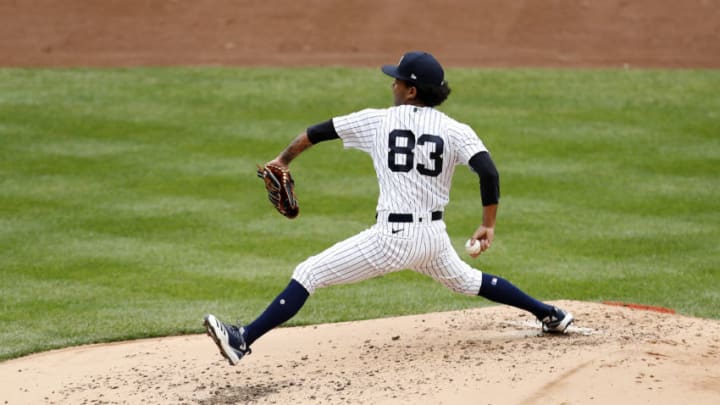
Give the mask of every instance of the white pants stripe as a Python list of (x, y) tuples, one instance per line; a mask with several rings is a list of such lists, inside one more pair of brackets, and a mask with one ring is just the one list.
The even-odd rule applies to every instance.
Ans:
[(427, 275), (456, 292), (468, 295), (477, 295), (481, 285), (482, 273), (462, 261), (452, 246), (443, 221), (431, 221), (429, 219), (421, 223), (391, 223), (381, 220), (369, 229), (336, 244), (315, 256), (309, 258), (297, 266), (292, 277), (305, 287), (311, 294), (318, 288), (334, 285), (353, 283), (404, 269), (408, 269)]

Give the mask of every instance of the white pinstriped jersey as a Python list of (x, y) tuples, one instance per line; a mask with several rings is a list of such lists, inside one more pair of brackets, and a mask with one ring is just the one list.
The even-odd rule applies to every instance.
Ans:
[(441, 211), (448, 202), (452, 177), (457, 164), (467, 165), (472, 156), (487, 149), (472, 129), (433, 108), (401, 105), (383, 109), (368, 109), (332, 119), (334, 126), (345, 147), (358, 149), (371, 154), (380, 189), (377, 212), (412, 213)]
[[(471, 128), (432, 108), (403, 105), (382, 109), (368, 109), (333, 119), (333, 124), (345, 147), (358, 149), (370, 153), (376, 171), (380, 190), (377, 221), (373, 226), (307, 259), (296, 267), (293, 276), (311, 295), (317, 288), (339, 284), (351, 283), (405, 269), (410, 269), (429, 276), (454, 291), (469, 295), (477, 295), (482, 283), (482, 273), (464, 262), (453, 248), (443, 220), (432, 219), (431, 211), (441, 211), (448, 202), (452, 176), (456, 165), (469, 163), (470, 157), (487, 149)], [(411, 214), (411, 220), (398, 222), (391, 219), (390, 214)]]

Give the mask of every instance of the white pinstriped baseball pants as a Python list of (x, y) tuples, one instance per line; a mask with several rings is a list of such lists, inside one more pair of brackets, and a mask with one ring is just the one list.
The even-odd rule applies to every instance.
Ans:
[(379, 214), (377, 223), (370, 228), (337, 244), (299, 264), (293, 274), (293, 278), (305, 287), (311, 295), (317, 288), (335, 285), (353, 283), (404, 269), (409, 269), (431, 277), (448, 288), (458, 293), (475, 296), (479, 293), (482, 280), (482, 273), (461, 260), (451, 243), (446, 231), (445, 223), (441, 220), (431, 221), (429, 214), (422, 216), (423, 222), (417, 221), (418, 215), (413, 215), (417, 222), (409, 223), (387, 222), (387, 214)]

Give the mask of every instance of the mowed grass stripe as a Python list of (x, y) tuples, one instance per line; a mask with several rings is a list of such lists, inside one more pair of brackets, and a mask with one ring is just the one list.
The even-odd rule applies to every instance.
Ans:
[[(301, 217), (288, 222), (270, 208), (254, 165), (269, 160), (310, 124), (367, 107), (385, 107), (391, 103), (390, 80), (375, 69), (325, 68), (140, 68), (136, 69), (0, 69), (0, 359), (68, 345), (201, 331), (200, 319), (208, 311), (227, 319), (252, 320), (284, 286), (298, 262), (372, 224), (378, 188), (369, 157), (335, 142), (320, 143), (293, 163), (301, 206)], [(452, 94), (442, 110), (472, 126), (490, 149), (501, 174), (502, 196), (496, 243), (474, 266), (506, 277), (540, 299), (618, 300), (671, 307), (685, 314), (720, 318), (719, 244), (720, 72), (697, 70), (512, 70), (448, 69)], [(361, 283), (319, 290), (290, 325), (338, 321), (492, 305), (483, 299), (455, 295), (422, 275), (404, 272)], [(449, 232), (459, 252), (481, 217), (477, 177), (466, 168), (458, 168), (446, 217)]]

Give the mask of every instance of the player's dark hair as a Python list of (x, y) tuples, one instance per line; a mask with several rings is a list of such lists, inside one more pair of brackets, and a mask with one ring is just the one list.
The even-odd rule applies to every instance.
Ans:
[(442, 85), (439, 86), (435, 85), (426, 85), (409, 82), (408, 85), (415, 87), (417, 91), (417, 97), (425, 106), (434, 107), (440, 105), (447, 99), (451, 92), (450, 88), (447, 81), (443, 81)]

